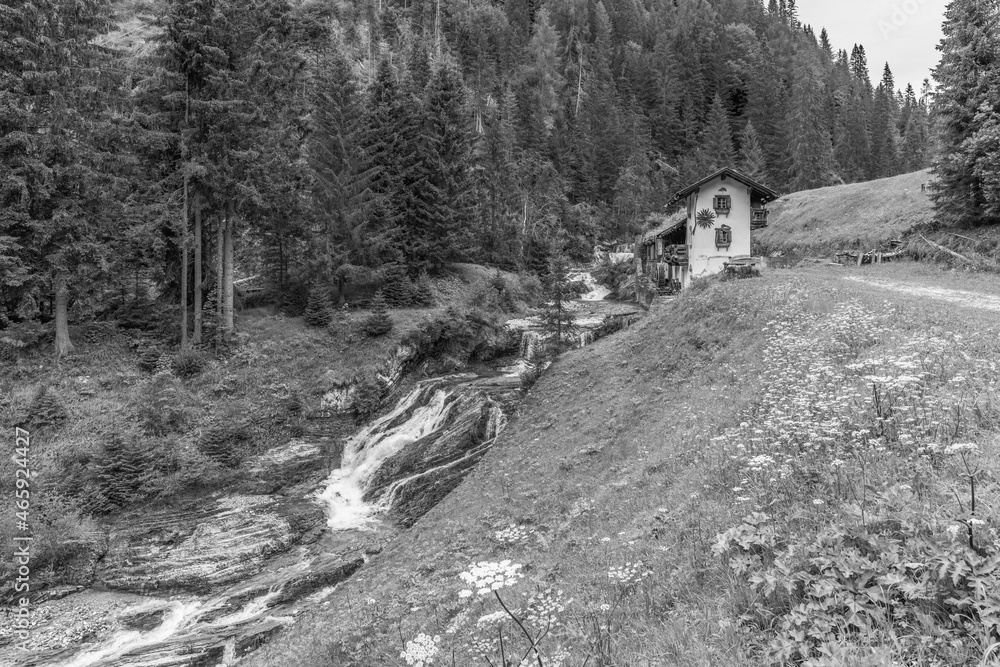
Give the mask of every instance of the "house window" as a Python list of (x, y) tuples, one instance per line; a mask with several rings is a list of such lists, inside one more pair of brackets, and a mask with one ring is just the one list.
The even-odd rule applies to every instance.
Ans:
[(724, 213), (728, 215), (731, 209), (731, 196), (727, 195), (718, 195), (714, 197), (713, 207), (717, 213)]
[(727, 225), (723, 225), (716, 229), (716, 245), (718, 249), (729, 248), (732, 242), (732, 229)]

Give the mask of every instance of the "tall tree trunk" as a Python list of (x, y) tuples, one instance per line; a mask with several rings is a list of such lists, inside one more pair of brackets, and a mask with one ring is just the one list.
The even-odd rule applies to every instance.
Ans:
[(68, 328), (68, 301), (69, 297), (68, 282), (68, 274), (63, 271), (58, 271), (55, 276), (55, 338), (56, 356), (61, 357), (70, 353), (74, 350), (74, 346), (70, 338)]
[(202, 341), (203, 302), (202, 275), (203, 268), (202, 247), (202, 199), (200, 193), (195, 196), (194, 221), (194, 307), (192, 344), (199, 345)]
[(641, 241), (641, 235), (637, 235), (634, 247), (635, 288), (636, 294), (636, 303), (645, 306), (641, 296), (640, 279), (642, 260), (640, 253), (642, 248)]
[[(188, 240), (189, 194), (189, 178), (185, 164), (181, 164), (184, 171), (183, 182), (183, 196), (181, 262), (181, 277), (180, 284), (181, 298), (180, 302), (181, 312), (181, 348), (185, 350), (188, 346), (188, 326), (187, 303), (188, 277), (188, 254), (187, 250)], [(185, 112), (185, 129), (189, 120), (188, 80), (185, 80), (185, 89), (186, 101)], [(187, 158), (186, 145), (182, 133), (181, 146), (182, 160)]]
[(235, 226), (234, 205), (231, 197), (227, 203), (227, 211), (224, 229), (223, 258), (223, 317), (225, 333), (227, 336), (232, 333), (234, 326), (234, 287), (233, 283), (234, 261), (233, 235)]
[(189, 187), (187, 174), (184, 178), (184, 193), (182, 223), (181, 266), (180, 287), (181, 297), (180, 301), (181, 313), (181, 348), (185, 350), (188, 346), (188, 311), (187, 307), (188, 287), (188, 220), (189, 208), (188, 191)]
[(220, 213), (217, 220), (216, 239), (216, 315), (215, 319), (216, 327), (216, 348), (221, 346), (223, 330), (223, 301), (222, 297), (223, 293), (223, 261), (224, 227), (228, 212), (224, 215)]

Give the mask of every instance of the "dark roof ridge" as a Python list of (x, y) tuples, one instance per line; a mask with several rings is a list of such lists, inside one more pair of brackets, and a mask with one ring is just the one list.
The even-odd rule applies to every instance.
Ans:
[(775, 191), (768, 187), (741, 173), (730, 167), (725, 167), (715, 172), (695, 183), (685, 188), (674, 195), (671, 200), (672, 203), (690, 194), (705, 184), (724, 174), (728, 175), (750, 187), (758, 190), (766, 197), (773, 199), (778, 199), (780, 195)]

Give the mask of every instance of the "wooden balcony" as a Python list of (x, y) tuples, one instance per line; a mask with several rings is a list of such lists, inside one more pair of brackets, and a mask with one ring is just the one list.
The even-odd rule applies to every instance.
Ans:
[(751, 229), (758, 229), (766, 227), (768, 223), (768, 215), (769, 211), (766, 209), (756, 209), (752, 211), (751, 224)]
[(687, 264), (688, 260), (688, 250), (687, 245), (683, 244), (665, 246), (663, 250), (662, 261), (665, 262), (675, 264)]

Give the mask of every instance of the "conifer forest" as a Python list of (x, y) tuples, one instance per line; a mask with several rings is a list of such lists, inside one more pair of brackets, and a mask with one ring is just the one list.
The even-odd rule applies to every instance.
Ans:
[[(597, 242), (630, 242), (652, 214), (660, 214), (673, 191), (726, 164), (783, 192), (861, 181), (923, 169), (934, 151), (928, 82), (896, 82), (889, 63), (868, 63), (863, 44), (836, 50), (826, 29), (801, 23), (794, 0), (519, 0), (495, 1), (187, 0), (111, 3), (106, 0), (4, 0), (0, 17), (0, 326), (55, 320), (60, 355), (74, 348), (65, 323), (107, 315), (152, 292), (175, 316), (195, 345), (207, 339), (210, 319), (223, 333), (232, 329), (235, 276), (260, 276), (273, 302), (304, 304), (310, 286), (322, 283), (337, 301), (352, 282), (395, 271), (415, 281), (454, 260), (543, 273), (552, 254), (586, 259)], [(943, 125), (943, 140), (966, 141), (970, 118)], [(146, 26), (137, 36), (120, 37), (129, 21)], [(981, 100), (955, 99), (971, 114)], [(974, 142), (991, 146), (995, 126)], [(955, 72), (954, 95), (968, 94)]]

